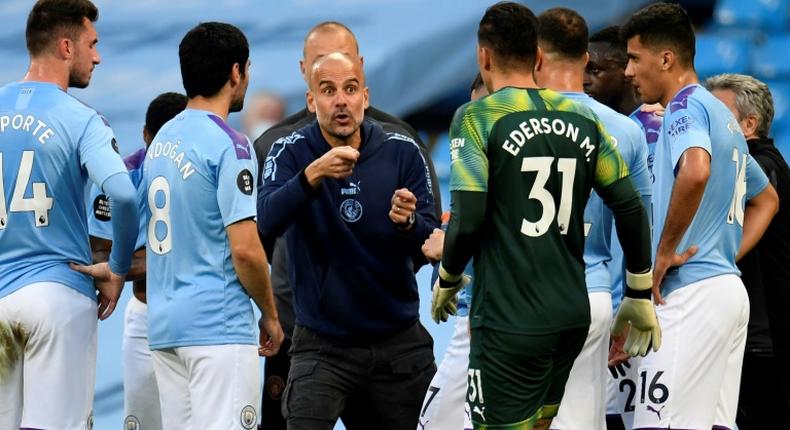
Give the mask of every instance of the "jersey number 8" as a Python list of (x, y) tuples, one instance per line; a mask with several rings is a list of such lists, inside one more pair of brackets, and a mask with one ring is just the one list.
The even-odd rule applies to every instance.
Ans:
[[(172, 244), (170, 214), (170, 187), (168, 181), (163, 176), (157, 176), (151, 183), (148, 190), (148, 205), (151, 215), (148, 225), (148, 248), (158, 255), (163, 255), (169, 252), (172, 248)], [(161, 240), (157, 237), (156, 228), (158, 222), (163, 223), (165, 230), (164, 235)], [(161, 207), (157, 206), (156, 197), (160, 191), (163, 197), (163, 203)]]

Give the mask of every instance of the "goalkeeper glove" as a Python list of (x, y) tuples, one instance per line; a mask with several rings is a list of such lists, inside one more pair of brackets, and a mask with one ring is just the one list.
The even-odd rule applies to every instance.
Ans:
[(457, 304), (458, 302), (457, 293), (472, 281), (468, 275), (452, 275), (445, 271), (441, 264), (439, 270), (439, 275), (433, 287), (433, 291), (431, 307), (432, 318), (437, 324), (441, 322), (446, 322), (450, 315), (455, 315), (457, 311)]
[(653, 351), (658, 351), (661, 345), (661, 331), (651, 298), (652, 278), (652, 271), (640, 274), (626, 273), (626, 292), (614, 321), (611, 332), (613, 336), (620, 336), (629, 323), (630, 327), (624, 347), (624, 351), (632, 356), (645, 356), (652, 345)]

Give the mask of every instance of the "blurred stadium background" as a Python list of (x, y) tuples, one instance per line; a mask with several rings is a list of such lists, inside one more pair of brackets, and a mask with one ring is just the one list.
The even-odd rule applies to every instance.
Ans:
[[(288, 114), (303, 108), (305, 87), (298, 68), (304, 34), (316, 23), (333, 19), (348, 25), (358, 37), (373, 106), (409, 120), (433, 148), (433, 159), (441, 182), (445, 209), (449, 208), (447, 130), (453, 111), (468, 99), (468, 87), (476, 72), (475, 47), (477, 23), (491, 0), (296, 0), (285, 2), (253, 0), (94, 0), (100, 9), (99, 34), (102, 63), (96, 68), (90, 88), (71, 92), (106, 115), (115, 130), (123, 155), (142, 147), (141, 132), (146, 106), (155, 95), (167, 91), (182, 91), (176, 47), (186, 31), (200, 21), (218, 20), (235, 24), (245, 32), (250, 41), (252, 67), (249, 95), (263, 89), (280, 95), (286, 100)], [(790, 153), (790, 37), (789, 0), (685, 0), (680, 2), (689, 10), (698, 29), (696, 66), (701, 78), (724, 72), (749, 73), (768, 83), (774, 95), (776, 114), (771, 134), (786, 158)], [(122, 428), (121, 339), (124, 307), (132, 288), (127, 288), (117, 312), (107, 321), (101, 322), (95, 408), (95, 428), (101, 430)], [(3, 59), (0, 82), (20, 80), (28, 64), (24, 38), (25, 19), (33, 0), (3, 0), (0, 4), (0, 55)], [(627, 15), (650, 2), (643, 0), (536, 0), (523, 2), (537, 13), (556, 5), (577, 9), (587, 20), (592, 31), (621, 22)], [(441, 358), (451, 334), (452, 324), (436, 325), (428, 318), (430, 269), (424, 268), (418, 275), (422, 297), (423, 324), (434, 334), (437, 363)], [(240, 114), (231, 115), (231, 122), (241, 130)]]

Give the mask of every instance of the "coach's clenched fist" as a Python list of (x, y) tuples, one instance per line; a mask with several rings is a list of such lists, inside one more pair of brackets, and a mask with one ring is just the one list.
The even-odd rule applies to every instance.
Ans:
[(391, 208), (389, 212), (389, 217), (393, 223), (404, 229), (409, 229), (413, 227), (417, 200), (414, 194), (404, 187), (400, 189), (396, 190), (391, 200)]
[(305, 168), (305, 175), (308, 181), (313, 188), (317, 188), (324, 178), (330, 178), (341, 179), (350, 176), (352, 172), (356, 162), (359, 157), (359, 151), (349, 146), (339, 146), (333, 148)]

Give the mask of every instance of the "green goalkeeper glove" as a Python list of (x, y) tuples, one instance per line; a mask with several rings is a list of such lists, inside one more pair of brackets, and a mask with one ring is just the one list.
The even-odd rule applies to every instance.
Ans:
[(626, 292), (614, 321), (611, 332), (613, 336), (620, 336), (629, 323), (630, 329), (624, 347), (624, 351), (632, 356), (645, 356), (652, 345), (653, 351), (658, 351), (661, 345), (661, 331), (651, 297), (652, 279), (652, 270), (646, 273), (638, 274), (626, 273)]
[(440, 264), (439, 275), (433, 287), (433, 293), (431, 307), (432, 318), (437, 324), (441, 322), (446, 322), (450, 315), (455, 315), (457, 311), (457, 304), (458, 302), (457, 293), (472, 281), (468, 275), (452, 275), (446, 272)]

